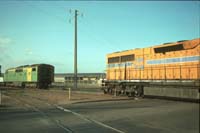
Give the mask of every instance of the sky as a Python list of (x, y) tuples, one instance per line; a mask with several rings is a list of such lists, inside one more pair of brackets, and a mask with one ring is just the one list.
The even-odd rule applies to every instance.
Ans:
[(71, 73), (75, 70), (73, 68), (74, 50), (74, 11), (75, 9), (79, 10), (78, 21), (78, 72), (82, 73), (105, 72), (106, 68), (106, 54), (118, 51), (131, 49), (148, 47), (168, 42), (175, 42), (181, 40), (188, 40), (198, 38), (200, 37), (200, 1), (114, 1), (32, 1), (0, 1), (0, 64), (2, 67), (2, 72), (11, 67), (21, 66), (22, 65), (44, 63), (54, 65), (56, 73)]

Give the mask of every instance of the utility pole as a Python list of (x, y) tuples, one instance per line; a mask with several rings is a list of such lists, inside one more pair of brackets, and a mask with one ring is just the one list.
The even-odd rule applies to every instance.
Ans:
[[(77, 87), (77, 75), (78, 71), (77, 66), (77, 20), (78, 14), (79, 16), (79, 12), (76, 8), (75, 11), (74, 9), (75, 13), (73, 16), (75, 21), (74, 22), (74, 85), (73, 89), (75, 90), (79, 89)], [(72, 13), (72, 11), (70, 8), (69, 12)], [(81, 14), (80, 13), (81, 17), (83, 17), (83, 14)], [(71, 20), (68, 21), (71, 22)]]
[(75, 33), (74, 48), (74, 90), (77, 90), (77, 22), (78, 10), (75, 10)]

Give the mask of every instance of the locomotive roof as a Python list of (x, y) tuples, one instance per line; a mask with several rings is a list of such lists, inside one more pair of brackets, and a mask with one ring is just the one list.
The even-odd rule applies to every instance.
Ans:
[(34, 64), (30, 65), (24, 65), (16, 67), (13, 67), (6, 70), (8, 70), (17, 69), (29, 67), (33, 67), (43, 65), (50, 65), (48, 64)]
[[(157, 47), (163, 47), (163, 45), (168, 46), (179, 44), (182, 44), (184, 42), (196, 40), (200, 40), (200, 38), (195, 38), (197, 39), (187, 40), (182, 40), (175, 42), (169, 42), (157, 45), (153, 45), (150, 47), (145, 47), (147, 48), (151, 48), (154, 47), (152, 48)], [(143, 48), (136, 48), (132, 49), (120, 51), (115, 52), (107, 54), (108, 56), (112, 56), (114, 54), (121, 53), (125, 52), (125, 53), (130, 51), (142, 49)]]

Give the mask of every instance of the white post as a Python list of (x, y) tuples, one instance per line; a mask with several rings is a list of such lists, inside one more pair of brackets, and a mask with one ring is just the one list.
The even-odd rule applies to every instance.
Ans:
[(69, 90), (69, 96), (68, 97), (70, 101), (71, 98), (71, 88), (67, 89)]
[(1, 98), (2, 100), (1, 92), (1, 88), (0, 91), (0, 106), (1, 104)]
[(115, 89), (114, 95), (116, 98), (116, 86)]

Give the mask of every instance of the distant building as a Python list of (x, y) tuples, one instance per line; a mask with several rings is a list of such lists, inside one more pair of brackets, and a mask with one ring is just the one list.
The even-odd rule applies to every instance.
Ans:
[[(102, 79), (105, 79), (105, 75), (106, 77), (105, 73), (78, 73), (77, 78), (78, 82), (83, 82), (87, 83), (86, 82), (88, 83), (97, 82)], [(69, 83), (73, 83), (74, 79), (74, 74), (72, 73), (55, 73), (54, 76), (54, 82), (62, 82)]]
[(54, 76), (54, 82), (65, 82), (65, 78), (66, 74), (62, 73), (55, 73)]
[[(96, 82), (100, 80), (105, 78), (105, 73), (78, 73), (77, 78), (78, 82)], [(72, 73), (68, 74), (65, 76), (65, 82), (69, 82), (70, 83), (74, 81), (74, 74)]]

